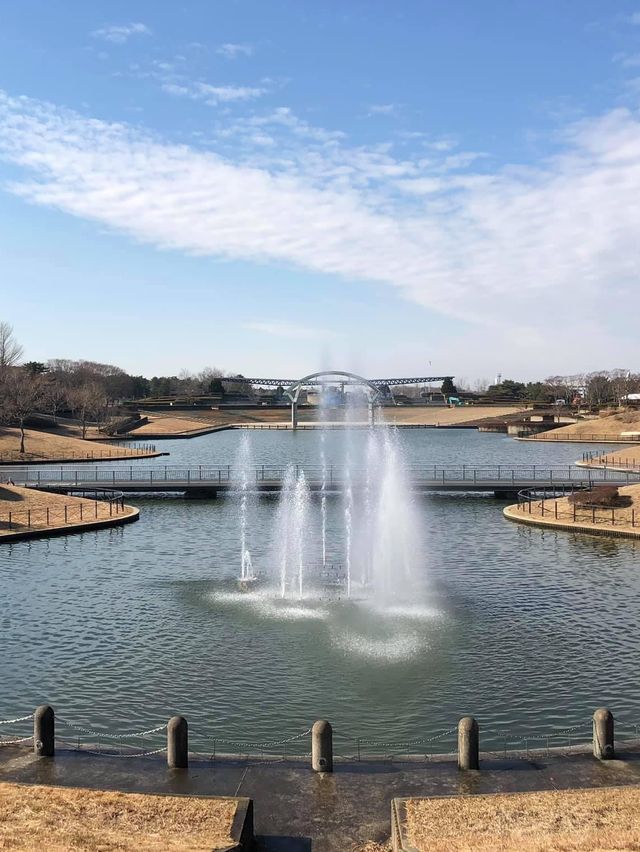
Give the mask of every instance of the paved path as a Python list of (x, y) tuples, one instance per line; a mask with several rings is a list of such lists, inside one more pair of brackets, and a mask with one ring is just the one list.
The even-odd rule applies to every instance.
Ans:
[(430, 796), (640, 784), (640, 746), (620, 752), (620, 759), (600, 763), (585, 752), (560, 753), (483, 759), (481, 772), (460, 773), (451, 758), (396, 762), (340, 762), (331, 776), (314, 774), (304, 761), (193, 760), (188, 771), (167, 770), (163, 760), (155, 758), (96, 757), (82, 752), (59, 751), (53, 760), (35, 758), (29, 751), (15, 747), (0, 748), (0, 781), (48, 784), (164, 794), (249, 796), (254, 799), (256, 831), (260, 838), (258, 849), (267, 852), (345, 852), (368, 840), (385, 841), (390, 835), (390, 801), (395, 796)]

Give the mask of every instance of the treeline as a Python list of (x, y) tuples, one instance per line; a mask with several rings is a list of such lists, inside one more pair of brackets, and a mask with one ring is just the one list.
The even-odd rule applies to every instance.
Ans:
[(631, 394), (640, 393), (640, 374), (621, 369), (563, 376), (551, 376), (541, 382), (524, 383), (508, 379), (487, 387), (483, 395), (489, 398), (524, 400), (549, 404), (563, 399), (567, 405), (585, 404), (590, 406), (619, 405)]
[(209, 367), (196, 374), (183, 372), (178, 376), (156, 376), (150, 379), (131, 375), (117, 366), (84, 360), (51, 359), (46, 362), (22, 361), (23, 348), (15, 338), (12, 327), (7, 322), (0, 322), (0, 425), (17, 426), (20, 430), (20, 452), (25, 453), (25, 424), (36, 415), (48, 415), (55, 423), (62, 415), (70, 415), (80, 424), (83, 439), (90, 423), (107, 433), (112, 433), (123, 415), (120, 411), (120, 403), (128, 401), (160, 396), (191, 398), (200, 395), (222, 395), (240, 392), (247, 395), (254, 393), (246, 385), (226, 380), (223, 385), (224, 372)]

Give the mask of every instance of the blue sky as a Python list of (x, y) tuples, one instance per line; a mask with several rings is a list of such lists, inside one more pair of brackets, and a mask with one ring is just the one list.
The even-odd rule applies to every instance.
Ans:
[(82, 357), (118, 364), (135, 373), (158, 374), (212, 366), (244, 373), (295, 375), (333, 366), (372, 375), (450, 373), (472, 380), (502, 374), (526, 378), (619, 366), (639, 371), (637, 338), (640, 208), (640, 2), (580, 0), (425, 0), (421, 2), (301, 0), (226, 0), (172, 3), (25, 0), (0, 7), (0, 317), (12, 323), (29, 358)]

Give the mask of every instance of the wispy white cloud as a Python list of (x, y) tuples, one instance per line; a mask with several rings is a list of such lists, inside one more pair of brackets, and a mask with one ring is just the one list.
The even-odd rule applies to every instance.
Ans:
[(261, 87), (253, 87), (229, 85), (218, 86), (200, 81), (185, 81), (181, 82), (164, 82), (161, 87), (166, 93), (202, 102), (210, 106), (237, 101), (246, 101), (260, 97), (265, 94), (267, 90)]
[(196, 254), (283, 264), (352, 279), (388, 284), (414, 303), (484, 327), (482, 334), (461, 338), (461, 345), (481, 346), (489, 327), (492, 346), (529, 347), (533, 358), (539, 345), (552, 340), (583, 347), (586, 338), (603, 353), (615, 343), (619, 353), (621, 336), (616, 304), (628, 318), (640, 311), (640, 250), (637, 233), (640, 216), (640, 116), (625, 108), (566, 126), (560, 154), (531, 168), (511, 167), (473, 172), (449, 161), (451, 151), (433, 152), (431, 157), (397, 159), (389, 147), (350, 148), (343, 136), (311, 127), (286, 110), (271, 115), (268, 122), (247, 118), (241, 132), (274, 136), (278, 144), (238, 153), (237, 127), (226, 150), (208, 151), (170, 144), (122, 124), (109, 124), (29, 99), (0, 96), (0, 155), (23, 172), (7, 189), (26, 200), (106, 225), (154, 246)]
[(109, 25), (95, 30), (91, 33), (92, 37), (116, 44), (124, 44), (131, 36), (140, 35), (150, 35), (151, 31), (145, 24), (138, 22), (127, 23), (129, 24), (117, 25)]
[(385, 104), (373, 104), (369, 106), (368, 111), (368, 116), (377, 115), (392, 115), (396, 113), (397, 107), (394, 103), (387, 103)]
[(219, 45), (216, 49), (216, 53), (228, 59), (232, 60), (242, 56), (250, 56), (253, 54), (254, 50), (252, 45), (245, 43), (226, 43)]
[(243, 328), (252, 332), (263, 334), (284, 339), (314, 341), (328, 340), (336, 337), (335, 332), (327, 329), (310, 327), (294, 323), (279, 321), (252, 321), (243, 323)]
[(640, 54), (636, 53), (635, 54), (623, 53), (618, 53), (613, 56), (613, 62), (625, 68), (635, 68), (640, 66)]

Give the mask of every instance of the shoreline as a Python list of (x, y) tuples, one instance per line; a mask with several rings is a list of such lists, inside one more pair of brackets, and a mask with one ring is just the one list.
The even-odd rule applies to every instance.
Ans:
[(559, 520), (529, 514), (519, 510), (517, 503), (503, 508), (503, 516), (508, 520), (517, 523), (544, 528), (551, 528), (562, 531), (571, 532), (576, 532), (593, 535), (635, 539), (640, 538), (640, 528), (636, 530), (626, 527), (618, 528), (584, 522), (576, 522)]
[(95, 464), (105, 462), (136, 460), (150, 458), (154, 458), (171, 455), (167, 452), (155, 451), (148, 453), (107, 455), (80, 457), (66, 456), (68, 457), (52, 457), (37, 459), (30, 459), (26, 460), (20, 459), (12, 460), (0, 459), (0, 467), (28, 467), (42, 465), (77, 464)]
[(90, 499), (85, 497), (63, 496), (48, 491), (3, 484), (0, 488), (0, 544), (29, 539), (43, 538), (124, 525), (139, 520), (140, 511), (135, 507), (124, 504), (124, 496), (119, 492), (105, 492), (106, 500)]
[(5, 543), (27, 540), (60, 536), (126, 525), (138, 521), (140, 517), (140, 510), (134, 507), (125, 505), (126, 514), (122, 514), (108, 518), (44, 528), (8, 532), (0, 531), (0, 546)]

